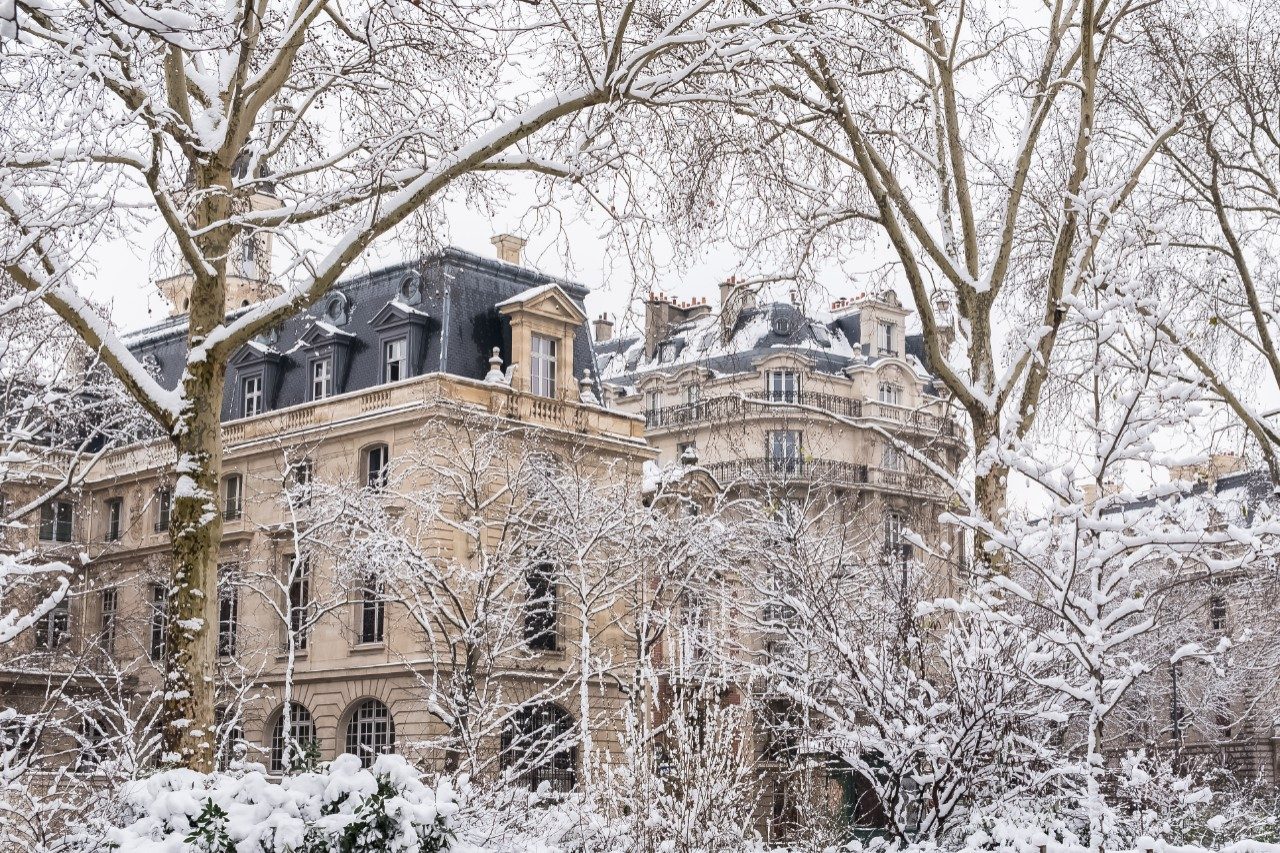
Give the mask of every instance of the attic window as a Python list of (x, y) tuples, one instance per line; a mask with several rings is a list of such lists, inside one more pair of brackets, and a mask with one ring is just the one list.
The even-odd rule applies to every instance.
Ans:
[(676, 356), (676, 344), (673, 342), (667, 342), (660, 345), (659, 350), (659, 363), (668, 363), (674, 361)]
[(878, 346), (881, 354), (892, 355), (898, 355), (895, 343), (896, 339), (896, 325), (893, 323), (882, 321), (879, 324)]

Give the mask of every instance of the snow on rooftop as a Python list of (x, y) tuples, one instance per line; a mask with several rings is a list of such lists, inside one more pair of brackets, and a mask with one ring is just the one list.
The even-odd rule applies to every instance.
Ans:
[(532, 288), (526, 290), (496, 304), (497, 307), (520, 304), (529, 301), (553, 290), (560, 290), (563, 294), (563, 290), (557, 282), (550, 282), (545, 284)]

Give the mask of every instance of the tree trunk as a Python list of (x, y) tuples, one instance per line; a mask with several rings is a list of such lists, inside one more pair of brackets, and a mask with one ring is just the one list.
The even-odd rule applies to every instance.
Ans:
[(210, 772), (214, 766), (214, 694), (215, 634), (218, 622), (217, 568), (222, 518), (218, 503), (222, 457), (221, 408), (226, 367), (207, 361), (188, 366), (183, 382), (184, 397), (188, 401), (172, 440), (177, 452), (177, 479), (171, 510), (172, 563), (168, 604), (166, 682), (164, 708), (164, 761), (200, 772)]

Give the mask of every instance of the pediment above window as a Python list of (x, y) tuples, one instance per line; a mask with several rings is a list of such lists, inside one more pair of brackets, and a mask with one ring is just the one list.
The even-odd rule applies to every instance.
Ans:
[(299, 341), (304, 347), (311, 348), (332, 344), (349, 345), (356, 335), (325, 321), (321, 320), (314, 323), (300, 336)]
[(398, 298), (385, 304), (369, 321), (370, 326), (379, 329), (385, 329), (403, 325), (424, 325), (429, 317), (426, 312)]
[(525, 291), (495, 305), (503, 315), (509, 316), (521, 312), (574, 325), (581, 325), (588, 319), (585, 313), (577, 304), (558, 284), (552, 282)]

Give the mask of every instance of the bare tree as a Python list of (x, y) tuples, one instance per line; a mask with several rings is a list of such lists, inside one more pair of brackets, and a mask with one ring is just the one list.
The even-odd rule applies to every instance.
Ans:
[[(730, 57), (758, 22), (749, 17), (720, 18), (707, 3), (653, 15), (631, 2), (568, 2), (545, 7), (514, 2), (362, 3), (340, 10), (329, 2), (223, 4), (194, 0), (161, 10), (145, 3), (47, 5), (18, 0), (0, 59), (2, 150), (0, 161), (0, 269), (52, 308), (103, 361), (173, 443), (178, 474), (172, 514), (173, 570), (167, 742), (167, 758), (202, 770), (211, 767), (213, 578), (220, 535), (219, 515), (207, 511), (216, 494), (222, 454), (219, 414), (228, 360), (239, 347), (325, 294), (375, 240), (456, 192), (489, 196), (501, 172), (579, 178), (610, 159), (610, 120), (625, 103), (661, 106), (675, 86), (692, 86), (704, 67)], [(144, 370), (81, 289), (93, 273), (82, 258), (89, 245), (135, 231), (141, 211), (159, 221), (178, 255), (187, 303), (187, 353), (177, 388), (165, 388)], [(287, 255), (282, 292), (228, 318), (227, 297), (237, 247)]]

